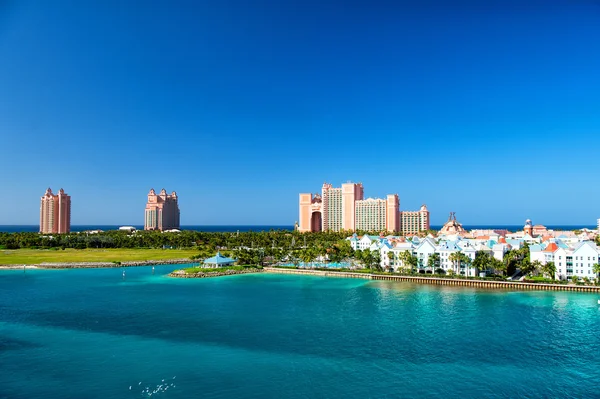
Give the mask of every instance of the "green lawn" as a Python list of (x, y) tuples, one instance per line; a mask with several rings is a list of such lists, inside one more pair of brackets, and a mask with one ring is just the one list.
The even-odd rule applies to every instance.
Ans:
[(199, 253), (196, 249), (90, 249), (77, 250), (73, 249), (57, 250), (35, 249), (19, 249), (17, 250), (0, 250), (0, 265), (21, 264), (57, 263), (68, 262), (98, 262), (160, 260), (188, 258)]

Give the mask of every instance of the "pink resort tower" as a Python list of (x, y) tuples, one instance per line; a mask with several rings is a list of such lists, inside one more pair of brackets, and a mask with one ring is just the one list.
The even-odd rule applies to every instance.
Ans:
[(148, 199), (145, 210), (145, 219), (144, 230), (163, 230), (180, 229), (180, 211), (178, 205), (178, 198), (175, 191), (168, 195), (164, 187), (158, 195), (152, 188), (148, 194)]
[(40, 233), (50, 234), (49, 233), (61, 234), (70, 232), (71, 202), (71, 197), (65, 193), (62, 187), (57, 195), (53, 194), (51, 188), (48, 188), (45, 193), (41, 198), (40, 213)]
[(299, 194), (299, 215), (298, 232), (337, 231), (401, 232), (405, 234), (416, 234), (430, 228), (429, 221), (429, 212), (424, 204), (419, 211), (409, 212), (400, 210), (400, 202), (397, 194), (390, 194), (383, 198), (364, 198), (364, 189), (362, 183), (354, 183), (348, 182), (337, 188), (328, 183), (324, 183), (319, 194), (303, 193)]

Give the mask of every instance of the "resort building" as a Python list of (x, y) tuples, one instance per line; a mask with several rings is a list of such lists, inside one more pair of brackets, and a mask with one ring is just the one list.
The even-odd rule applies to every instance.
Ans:
[(407, 232), (408, 231), (414, 234), (429, 229), (429, 212), (424, 204), (418, 212), (401, 212), (398, 194), (387, 195), (385, 199), (377, 198), (364, 199), (364, 189), (362, 183), (343, 183), (341, 187), (334, 187), (328, 183), (324, 183), (320, 194), (303, 193), (299, 194), (299, 216), (298, 231), (303, 232), (328, 231), (379, 231), (400, 232), (402, 226), (401, 215), (405, 214)]
[(66, 194), (62, 188), (59, 191), (57, 195), (53, 194), (51, 189), (49, 187), (41, 198), (40, 213), (40, 233), (56, 233), (60, 234), (70, 232), (71, 202), (70, 196)]
[(175, 191), (168, 195), (164, 187), (158, 195), (152, 188), (149, 193), (145, 211), (145, 219), (144, 230), (160, 230), (162, 231), (176, 229), (180, 229), (180, 211), (178, 205), (178, 198)]
[(426, 231), (430, 229), (430, 214), (426, 206), (427, 205), (422, 205), (419, 211), (400, 211), (400, 230), (403, 235), (418, 234), (419, 232)]
[[(359, 236), (355, 234), (347, 238), (354, 250), (378, 251), (380, 255), (380, 266), (385, 270), (399, 271), (399, 269), (414, 268), (424, 274), (430, 274), (439, 269), (446, 273), (461, 275), (475, 276), (479, 273), (491, 273), (495, 270), (477, 270), (472, 266), (478, 253), (487, 253), (502, 262), (509, 249), (518, 250), (526, 244), (526, 237), (507, 239), (501, 236), (497, 239), (468, 238), (458, 235), (451, 235), (435, 238), (430, 235), (424, 238), (395, 236)], [(560, 238), (547, 237), (529, 246), (531, 262), (539, 261), (542, 266), (553, 261), (557, 269), (555, 275), (550, 277), (561, 280), (577, 278), (598, 279), (593, 267), (600, 262), (600, 248), (586, 236), (580, 235), (572, 240), (568, 237)], [(416, 266), (404, 265), (402, 253), (407, 252), (416, 258)], [(460, 263), (456, 258), (456, 252), (465, 255)], [(434, 263), (429, 261), (434, 254), (438, 254)], [(540, 268), (535, 273), (542, 273)]]

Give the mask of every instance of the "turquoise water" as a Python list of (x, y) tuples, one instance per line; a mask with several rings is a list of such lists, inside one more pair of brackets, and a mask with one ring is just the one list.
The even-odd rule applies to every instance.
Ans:
[[(559, 397), (588, 398), (600, 397), (600, 312), (596, 295), (558, 292), (502, 292), (362, 280), (280, 275), (245, 275), (206, 279), (172, 279), (162, 276), (174, 268), (160, 266), (152, 276), (151, 268), (128, 268), (123, 282), (121, 269), (0, 271), (0, 397), (17, 398), (255, 398), (366, 397), (465, 398)], [(157, 392), (150, 396), (145, 387)]]

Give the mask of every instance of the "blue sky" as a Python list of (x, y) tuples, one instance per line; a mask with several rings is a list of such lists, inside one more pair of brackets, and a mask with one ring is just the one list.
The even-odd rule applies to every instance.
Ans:
[(399, 193), (402, 209), (414, 210), (425, 202), (432, 213), (432, 224), (442, 224), (452, 210), (464, 224), (520, 224), (527, 218), (543, 224), (593, 224), (600, 215), (600, 160), (600, 2), (591, 1), (449, 1), (187, 1), (0, 1), (0, 182), (6, 194), (0, 213), (0, 224), (37, 224), (39, 219), (39, 198), (48, 186), (57, 191), (62, 186), (72, 197), (72, 224), (142, 224), (146, 193), (152, 188), (179, 192), (182, 224), (292, 224), (297, 218), (298, 192), (318, 192), (324, 180), (337, 186), (348, 180), (363, 182), (367, 197)]

